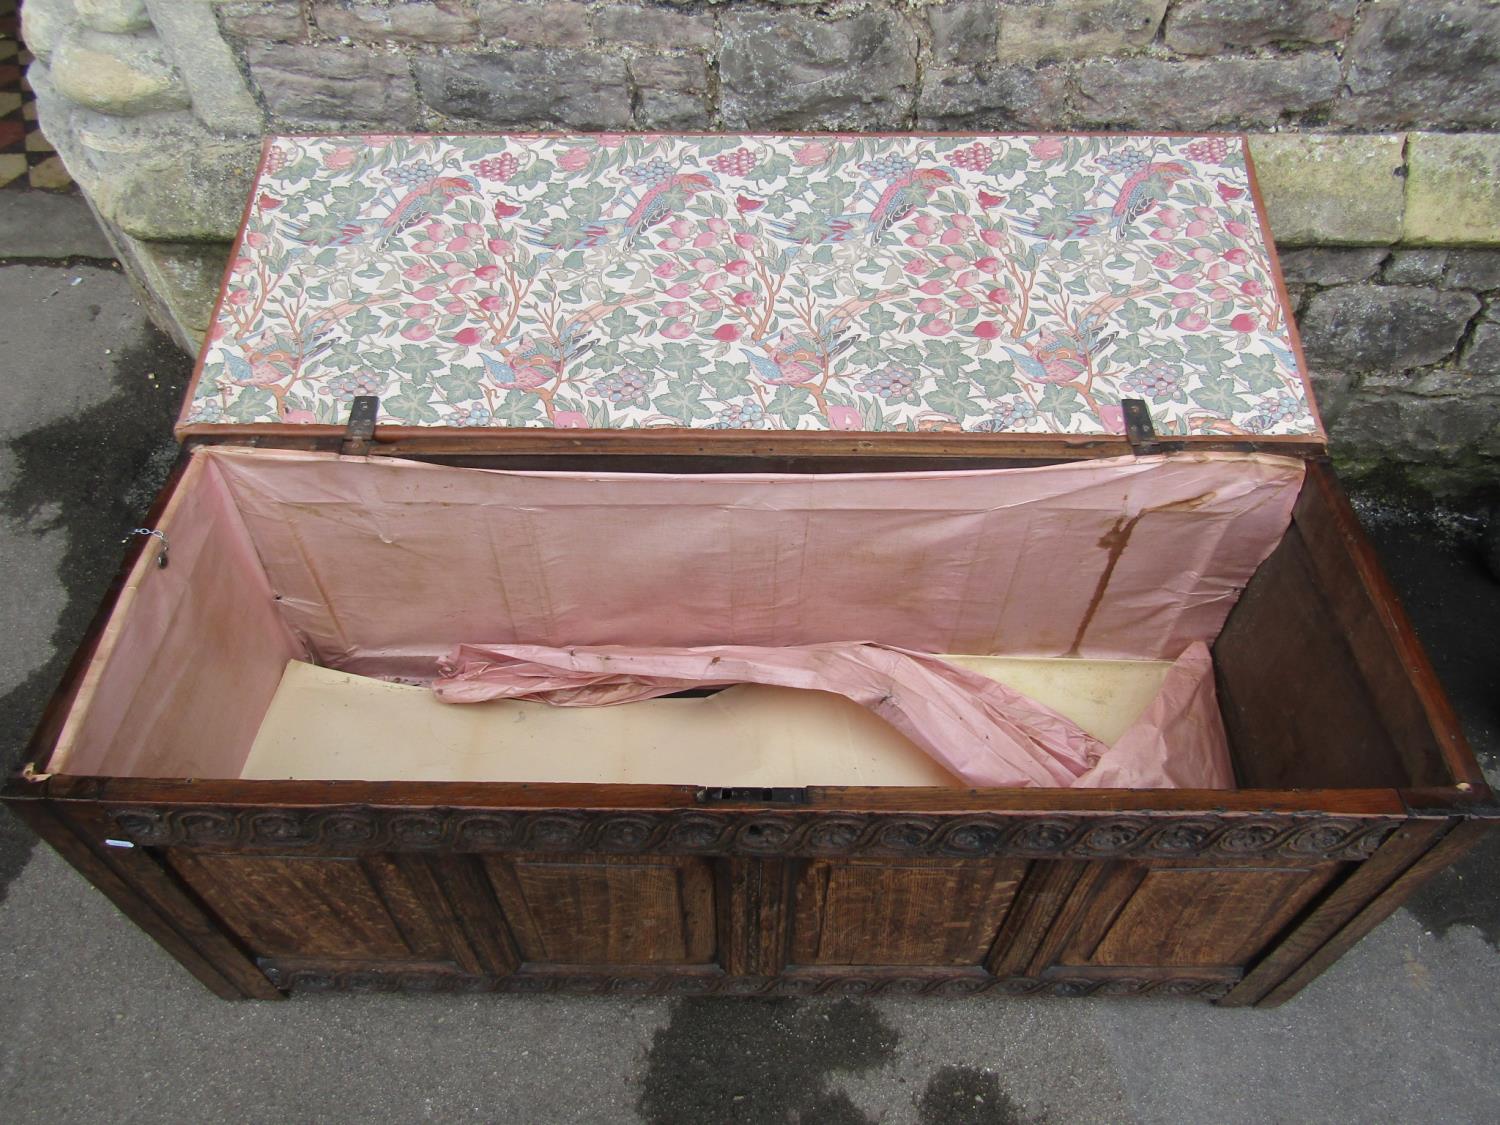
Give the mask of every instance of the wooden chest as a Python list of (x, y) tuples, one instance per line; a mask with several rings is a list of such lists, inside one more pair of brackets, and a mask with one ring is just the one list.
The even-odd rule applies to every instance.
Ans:
[[(304, 989), (736, 994), (1194, 995), (1232, 1006), (1287, 1000), (1478, 837), (1496, 804), (1334, 476), (1240, 137), (925, 136), (278, 137), (269, 142), (179, 433), (187, 449), (36, 736), (29, 764), (2, 791), (10, 807), (201, 981), (224, 998), (276, 998)], [(868, 713), (823, 693), (761, 687), (561, 713), (538, 703), (440, 705), (424, 687), (453, 645), (802, 646), (855, 640), (949, 655), (1040, 700), (1115, 748), (1189, 646), (1209, 646), (1208, 716), (1227, 754), (1221, 781), (1172, 765), (1146, 787), (971, 784), (951, 769), (972, 747), (939, 744), (936, 762)], [(1152, 731), (1163, 762), (1185, 753), (1194, 732), (1164, 720)]]

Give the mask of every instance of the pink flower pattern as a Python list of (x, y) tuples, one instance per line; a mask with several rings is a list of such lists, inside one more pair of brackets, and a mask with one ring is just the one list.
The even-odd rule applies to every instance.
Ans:
[(1249, 186), (1243, 142), (1234, 138), (1020, 136), (667, 136), (663, 135), (277, 138), (270, 143), (185, 422), (342, 424), (355, 393), (380, 394), (382, 421), (423, 427), (643, 427), (1119, 433), (1122, 397), (1146, 398), (1159, 434), (1182, 436), (1318, 434)]

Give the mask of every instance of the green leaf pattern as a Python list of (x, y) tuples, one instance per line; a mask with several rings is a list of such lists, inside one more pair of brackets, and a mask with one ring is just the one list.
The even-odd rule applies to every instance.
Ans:
[(381, 393), (383, 418), (411, 426), (951, 430), (1045, 434), (1122, 433), (1121, 398), (1145, 398), (1162, 435), (1317, 434), (1237, 139), (1145, 136), (590, 136), (344, 137), (275, 138), (259, 176), (185, 421), (199, 424), (342, 423), (356, 394)]

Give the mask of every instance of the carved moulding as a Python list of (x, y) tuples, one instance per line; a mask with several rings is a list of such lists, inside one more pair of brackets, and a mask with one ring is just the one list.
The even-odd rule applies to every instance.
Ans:
[(106, 814), (118, 835), (142, 846), (194, 846), (230, 850), (348, 854), (375, 852), (572, 852), (686, 854), (786, 857), (879, 856), (957, 858), (1189, 859), (1306, 862), (1367, 859), (1401, 822), (1398, 818), (1366, 818), (1317, 814), (1127, 814), (1105, 813), (1029, 814), (933, 814), (668, 810), (663, 811), (412, 809), (341, 805), (298, 809), (188, 806), (130, 806), (109, 808)]

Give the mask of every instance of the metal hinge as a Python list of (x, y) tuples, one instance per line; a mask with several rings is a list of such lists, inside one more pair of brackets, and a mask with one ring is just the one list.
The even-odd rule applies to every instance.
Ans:
[(696, 798), (699, 803), (741, 802), (775, 804), (809, 804), (809, 796), (806, 787), (776, 787), (734, 786), (730, 787), (704, 787), (697, 791)]
[(341, 448), (341, 454), (348, 456), (367, 456), (373, 442), (379, 406), (379, 397), (370, 395), (354, 397)]
[(1155, 453), (1161, 449), (1146, 400), (1137, 398), (1122, 398), (1120, 403), (1124, 417), (1125, 435), (1135, 454)]

